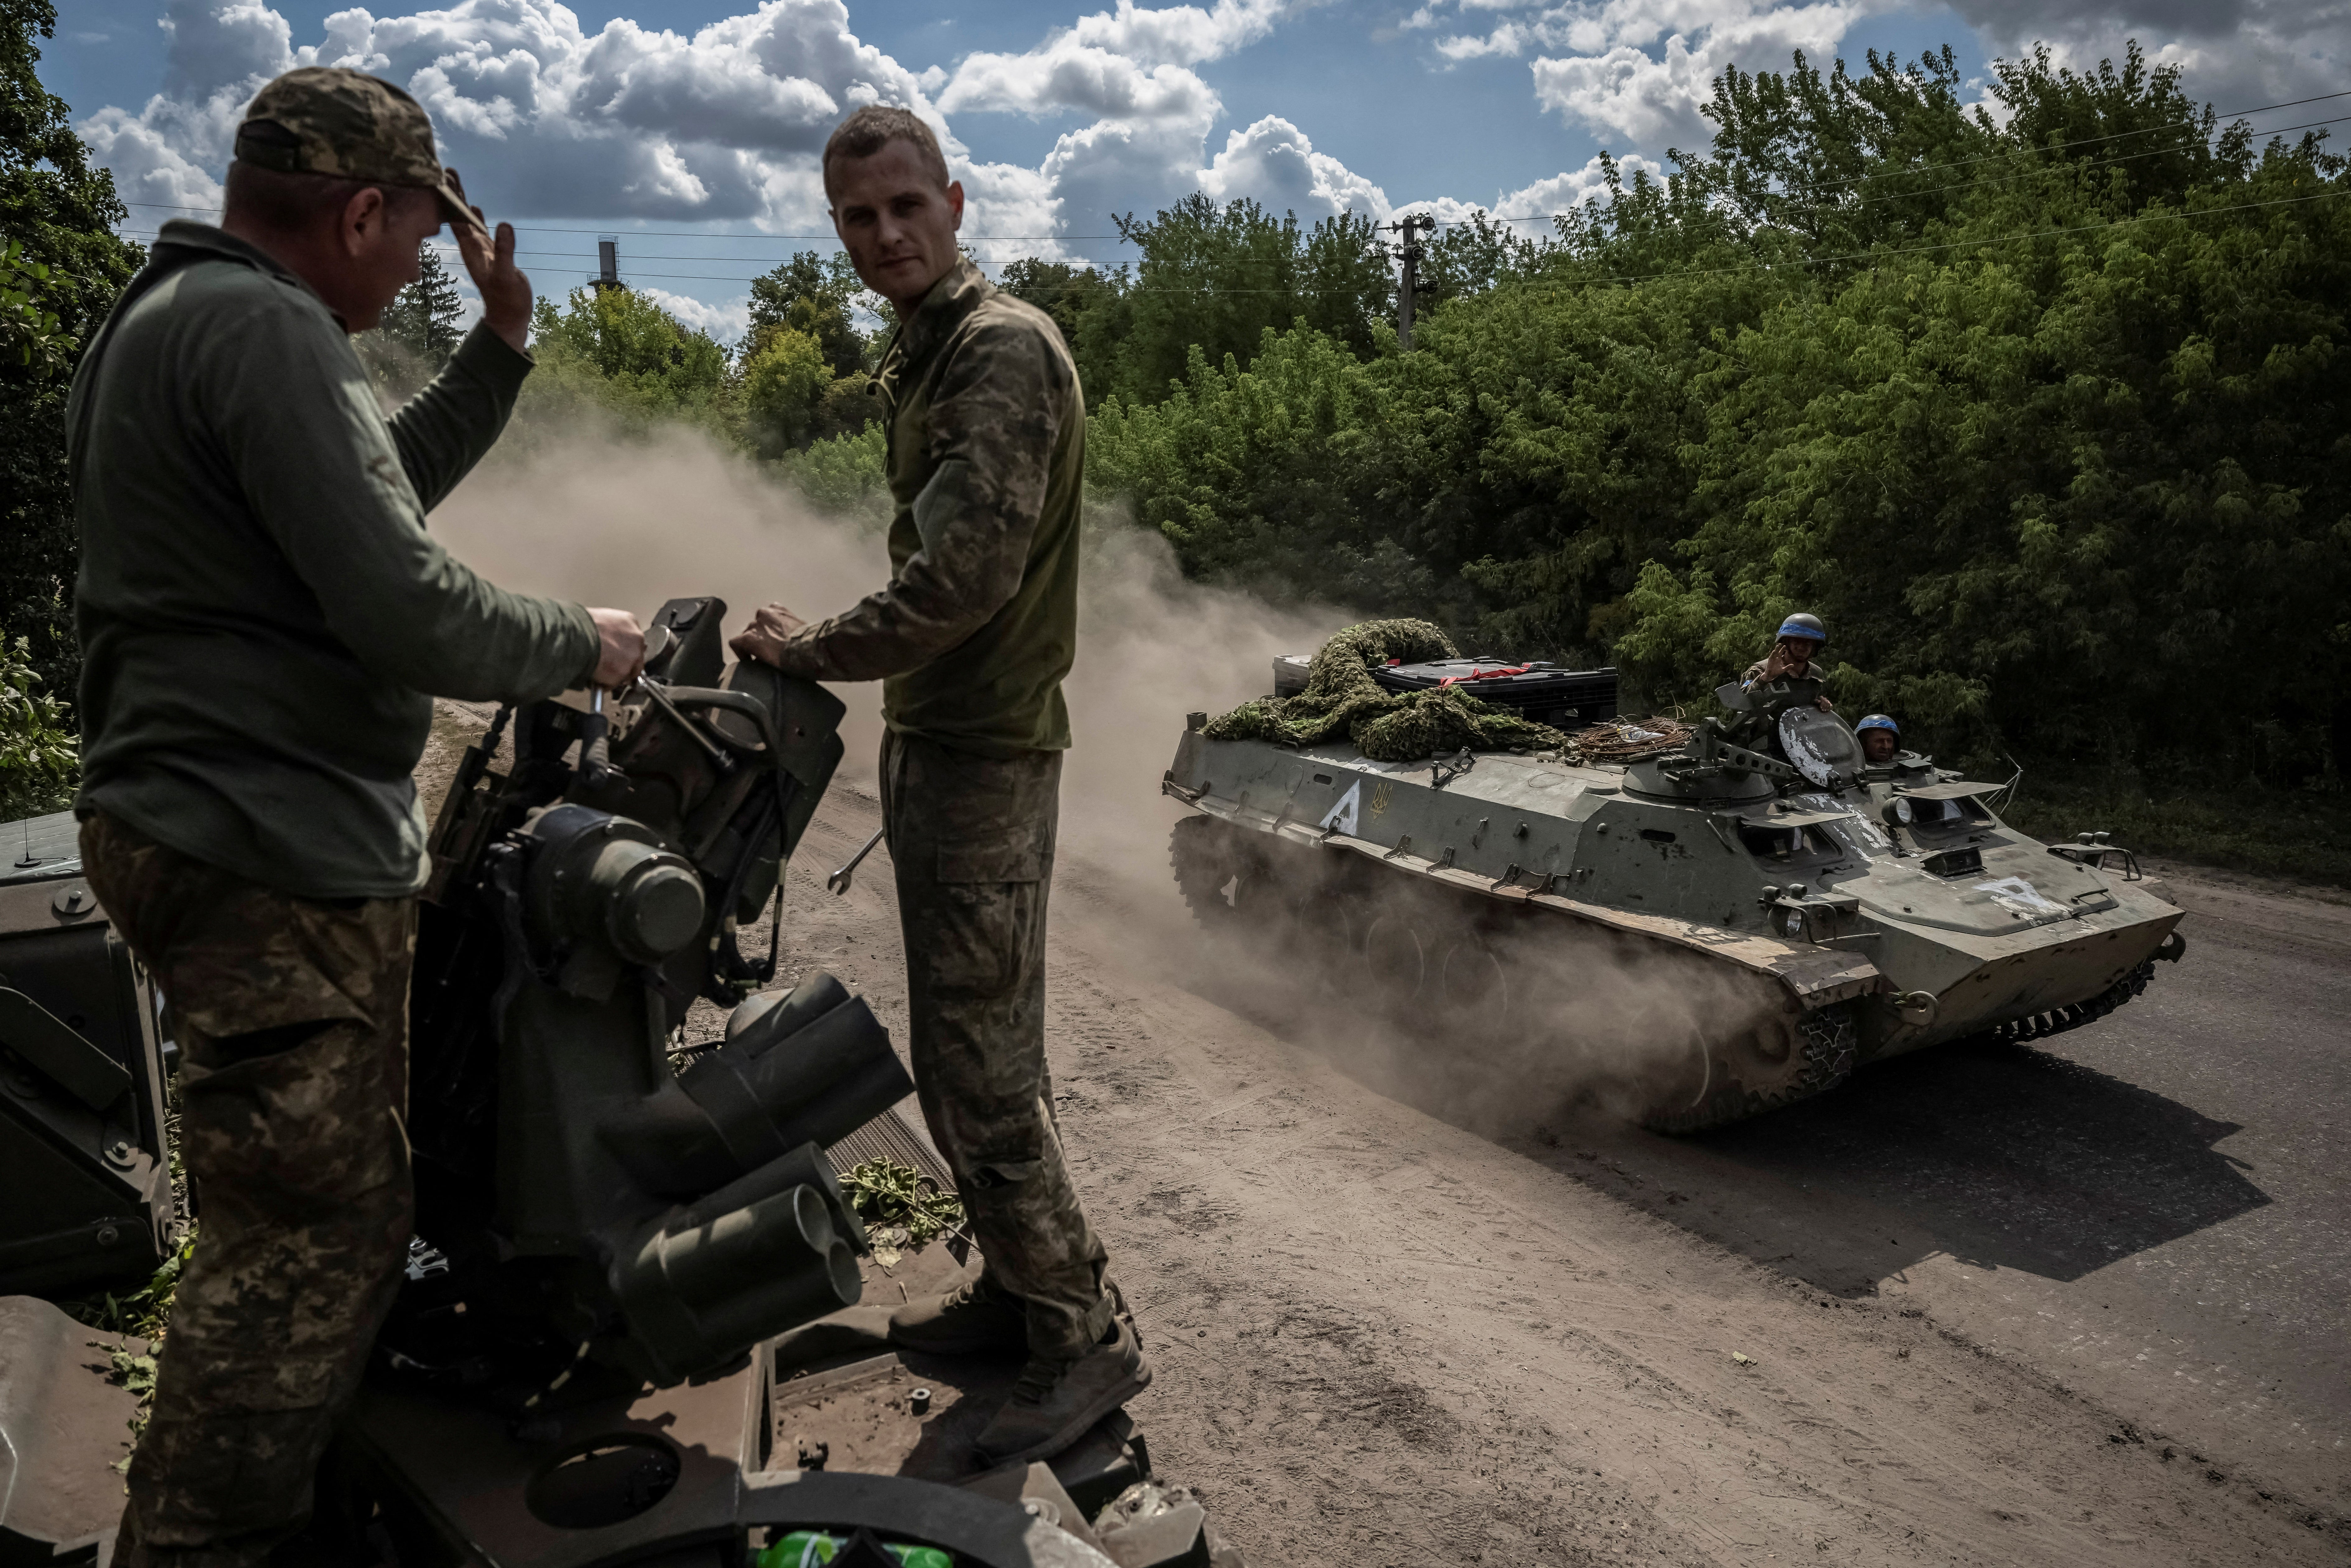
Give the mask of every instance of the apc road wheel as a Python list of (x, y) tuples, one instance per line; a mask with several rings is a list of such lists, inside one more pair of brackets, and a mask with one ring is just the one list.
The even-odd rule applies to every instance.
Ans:
[(1276, 889), (1265, 860), (1242, 831), (1209, 816), (1193, 816), (1176, 822), (1170, 835), (1170, 859), (1178, 888), (1196, 920), (1206, 929), (1236, 936), (1264, 925), (1278, 912)]
[(1511, 992), (1509, 970), (1492, 949), (1473, 936), (1454, 941), (1446, 950), (1437, 967), (1433, 1025), (1489, 1032), (1506, 1025), (1510, 1012)]
[(1410, 1008), (1429, 986), (1430, 942), (1410, 913), (1391, 910), (1383, 912), (1372, 921), (1365, 934), (1364, 951), (1366, 980), (1383, 1007), (1400, 1012)]
[(1643, 1124), (1659, 1132), (1684, 1135), (1718, 1127), (1822, 1093), (1842, 1082), (1854, 1070), (1856, 1037), (1854, 1020), (1847, 1007), (1836, 1005), (1801, 1014), (1793, 1019), (1771, 1018), (1731, 1040), (1710, 1042), (1703, 1052), (1695, 1084), (1652, 1106), (1640, 1117)]

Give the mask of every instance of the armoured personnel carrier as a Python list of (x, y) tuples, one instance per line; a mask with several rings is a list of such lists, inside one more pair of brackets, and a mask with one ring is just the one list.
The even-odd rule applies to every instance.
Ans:
[[(2157, 962), (2184, 954), (2179, 911), (2147, 888), (2133, 854), (2095, 833), (2052, 846), (2006, 826), (1992, 807), (1999, 787), (1962, 778), (1910, 751), (1872, 767), (1843, 718), (1807, 706), (1778, 716), (1775, 757), (1729, 743), (1717, 720), (1615, 722), (1614, 671), (1562, 672), (1492, 661), (1365, 662), (1380, 687), (1395, 696), (1457, 685), (1503, 697), (1433, 716), (1428, 734), (1500, 709), (1584, 728), (1542, 749), (1471, 750), (1379, 761), (1343, 735), (1301, 744), (1279, 715), (1305, 685), (1306, 660), (1277, 660), (1275, 695), (1217, 721), (1193, 714), (1161, 788), (1193, 811), (1174, 829), (1171, 854), (1179, 887), (1203, 924), (1241, 929), (1337, 995), (1373, 998), (1388, 1013), (1458, 1040), (1467, 1032), (1576, 1051), (1580, 1001), (1610, 977), (1679, 1000), (1679, 1027), (1652, 1030), (1635, 1061), (1616, 1054), (1589, 1066), (1645, 1124), (1667, 1132), (1698, 1132), (1827, 1091), (1865, 1063), (1970, 1036), (2030, 1040), (2100, 1018), (2146, 988)], [(1393, 741), (1413, 716), (1380, 700), (1353, 704), (1355, 738)]]

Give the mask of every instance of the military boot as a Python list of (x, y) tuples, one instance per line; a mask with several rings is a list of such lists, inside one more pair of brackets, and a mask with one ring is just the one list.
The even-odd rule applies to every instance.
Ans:
[(1020, 1300), (1003, 1290), (985, 1268), (950, 1291), (901, 1306), (890, 1318), (889, 1339), (893, 1344), (914, 1351), (946, 1355), (977, 1354), (1017, 1355), (1027, 1349), (1026, 1309)]
[(992, 1467), (1043, 1459), (1065, 1450), (1096, 1423), (1148, 1386), (1152, 1377), (1131, 1324), (1115, 1317), (1104, 1339), (1072, 1359), (1031, 1355), (1007, 1402), (975, 1441), (975, 1450), (982, 1462)]

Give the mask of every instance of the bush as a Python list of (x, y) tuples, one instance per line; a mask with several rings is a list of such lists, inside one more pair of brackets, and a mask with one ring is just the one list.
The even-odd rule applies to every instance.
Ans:
[(9, 643), (0, 643), (0, 820), (11, 821), (63, 810), (70, 804), (78, 776), (78, 742), (68, 703), (38, 690), (43, 679), (32, 667), (29, 640), (20, 636)]

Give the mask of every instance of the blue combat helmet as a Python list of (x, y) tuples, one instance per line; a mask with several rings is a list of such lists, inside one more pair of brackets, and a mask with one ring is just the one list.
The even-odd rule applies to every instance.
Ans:
[(1774, 636), (1781, 638), (1795, 637), (1808, 639), (1824, 646), (1828, 640), (1823, 622), (1817, 617), (1805, 612), (1789, 614)]
[(1872, 729), (1884, 729), (1898, 737), (1900, 733), (1898, 724), (1888, 716), (1882, 714), (1872, 714), (1861, 719), (1855, 727), (1856, 733)]

